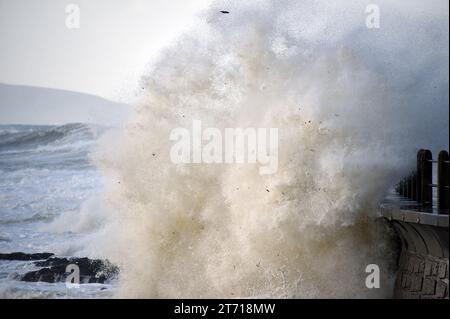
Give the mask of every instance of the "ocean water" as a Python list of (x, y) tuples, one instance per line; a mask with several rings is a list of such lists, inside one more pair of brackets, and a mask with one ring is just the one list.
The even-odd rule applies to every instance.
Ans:
[[(63, 216), (77, 216), (83, 204), (99, 194), (102, 189), (100, 174), (89, 158), (89, 154), (95, 146), (98, 138), (106, 129), (92, 125), (76, 124), (57, 126), (0, 125), (0, 252), (5, 253), (18, 251), (27, 253), (50, 252), (57, 253), (62, 256), (77, 256), (73, 249), (85, 235), (71, 231), (69, 226), (56, 231), (48, 226)], [(29, 283), (17, 281), (18, 275), (34, 269), (29, 262), (11, 261), (0, 261), (0, 297), (43, 297), (48, 298), (93, 296), (100, 297), (109, 293), (104, 289), (99, 292), (104, 285), (86, 285), (79, 289), (67, 289), (64, 284)]]

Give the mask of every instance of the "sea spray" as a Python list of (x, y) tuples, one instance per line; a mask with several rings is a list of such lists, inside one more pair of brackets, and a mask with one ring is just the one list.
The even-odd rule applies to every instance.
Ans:
[[(91, 249), (117, 263), (121, 269), (119, 297), (391, 297), (394, 255), (389, 241), (390, 233), (376, 226), (377, 206), (392, 184), (412, 167), (413, 162), (405, 162), (420, 147), (446, 147), (448, 126), (448, 4), (444, 1), (423, 2), (417, 1), (377, 1), (382, 13), (379, 30), (365, 26), (367, 1), (239, 1), (217, 2), (200, 18), (197, 26), (161, 53), (160, 61), (152, 65), (141, 80), (145, 89), (134, 116), (123, 133), (108, 140), (94, 157), (106, 178), (105, 204), (108, 212), (107, 222), (93, 240)], [(189, 127), (195, 119), (218, 129), (245, 127), (279, 128), (278, 170), (275, 174), (260, 175), (256, 164), (181, 164), (170, 161), (170, 132), (176, 127)], [(379, 264), (382, 277), (381, 289), (367, 289), (365, 267), (370, 264)]]

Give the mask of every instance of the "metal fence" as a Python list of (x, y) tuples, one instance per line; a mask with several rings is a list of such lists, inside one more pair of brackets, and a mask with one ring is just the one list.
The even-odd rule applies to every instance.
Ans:
[[(449, 153), (444, 150), (440, 151), (437, 160), (432, 158), (432, 153), (430, 150), (422, 149), (417, 153), (417, 170), (401, 181), (396, 187), (396, 192), (401, 196), (416, 202), (425, 209), (435, 207), (437, 208), (439, 214), (449, 214)], [(437, 182), (433, 184), (433, 165), (437, 165)], [(437, 188), (437, 196), (433, 198), (433, 188)]]

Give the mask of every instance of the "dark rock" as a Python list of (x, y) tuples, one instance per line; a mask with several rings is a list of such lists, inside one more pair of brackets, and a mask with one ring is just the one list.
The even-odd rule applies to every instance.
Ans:
[(55, 254), (49, 253), (42, 253), (28, 254), (20, 252), (12, 252), (14, 253), (10, 253), (4, 254), (0, 253), (0, 260), (14, 260), (25, 261), (40, 260), (44, 260), (54, 255)]
[(0, 260), (5, 260), (12, 261), (16, 260), (21, 261), (33, 261), (33, 264), (41, 269), (34, 271), (28, 272), (18, 278), (22, 281), (31, 282), (37, 282), (41, 281), (50, 283), (61, 282), (65, 281), (67, 277), (70, 273), (66, 271), (67, 266), (73, 264), (79, 266), (80, 276), (80, 284), (85, 283), (103, 283), (116, 277), (119, 272), (119, 268), (115, 265), (111, 264), (108, 260), (93, 259), (85, 258), (78, 258), (74, 257), (70, 258), (64, 258), (54, 257), (54, 254), (50, 253), (40, 253), (30, 254), (18, 252), (4, 254), (0, 253)]
[(69, 274), (66, 270), (66, 267), (71, 264), (74, 264), (78, 266), (80, 271), (80, 283), (103, 283), (108, 280), (115, 278), (118, 275), (119, 271), (118, 267), (105, 260), (94, 259), (94, 260), (87, 258), (60, 258), (54, 257), (43, 261), (34, 262), (35, 266), (40, 267), (46, 267), (39, 270), (26, 273), (21, 279), (22, 281), (35, 282), (39, 281), (52, 282), (60, 282), (65, 280)]
[(54, 272), (48, 268), (44, 268), (37, 271), (34, 271), (26, 273), (21, 279), (21, 281), (34, 282), (42, 281), (44, 282), (53, 283), (61, 280), (60, 279), (59, 276)]

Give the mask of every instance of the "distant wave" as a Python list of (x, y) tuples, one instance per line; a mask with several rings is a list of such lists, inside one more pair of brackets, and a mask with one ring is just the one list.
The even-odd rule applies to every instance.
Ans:
[(40, 126), (18, 125), (10, 125), (0, 126), (0, 152), (14, 150), (20, 150), (37, 148), (45, 145), (56, 144), (63, 144), (83, 140), (92, 140), (100, 133), (101, 128), (97, 126), (78, 123), (73, 123), (60, 126)]
[(62, 170), (73, 169), (83, 169), (91, 166), (88, 155), (96, 144), (98, 137), (106, 131), (105, 127), (87, 124), (75, 123), (58, 126), (0, 125), (0, 170), (3, 172), (9, 172), (28, 169), (55, 169)]
[[(22, 223), (29, 222), (48, 221), (53, 219), (54, 218), (54, 214), (45, 214), (37, 213), (29, 217), (10, 219), (0, 219), (0, 225), (6, 225)], [(1, 237), (0, 236), (0, 241), (2, 241)]]
[(11, 240), (7, 237), (1, 236), (0, 234), (0, 242), (10, 242)]

